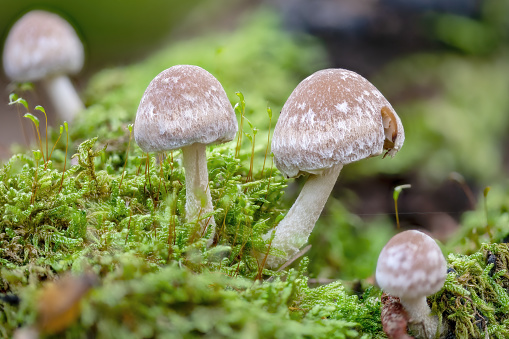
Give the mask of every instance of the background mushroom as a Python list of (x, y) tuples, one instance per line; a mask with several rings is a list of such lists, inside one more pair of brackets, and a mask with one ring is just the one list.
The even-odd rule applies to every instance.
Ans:
[(3, 65), (6, 75), (12, 80), (17, 82), (36, 81), (41, 81), (60, 118), (70, 121), (84, 106), (75, 89), (67, 75), (77, 73), (82, 69), (84, 61), (84, 51), (83, 46), (72, 26), (66, 21), (56, 14), (39, 10), (35, 10), (26, 14), (15, 23), (8, 34), (3, 51)]
[[(216, 78), (205, 70), (197, 66), (185, 65), (176, 65), (162, 72), (153, 79), (146, 90), (139, 105), (134, 126), (134, 133), (135, 139), (140, 148), (146, 152), (159, 152), (182, 149), (183, 161), (186, 176), (186, 217), (188, 221), (192, 221), (205, 214), (213, 211), (212, 201), (209, 186), (206, 153), (206, 145), (214, 143), (220, 143), (232, 140), (237, 132), (237, 123), (235, 113), (222, 86)], [(200, 222), (202, 235), (208, 227), (215, 228), (215, 221), (213, 216)], [(213, 228), (211, 241), (215, 232)]]
[(409, 324), (411, 329), (417, 333), (421, 338), (434, 338), (438, 328), (438, 317), (430, 315), (431, 311), (425, 298), (435, 293), (443, 287), (447, 273), (446, 261), (439, 247), (431, 237), (419, 231), (411, 230), (402, 232), (394, 236), (383, 248), (378, 259), (376, 271), (376, 280), (381, 289), (387, 293), (398, 298), (410, 316)]
[[(369, 157), (379, 155), (385, 150), (392, 156), (402, 147), (404, 140), (404, 130), (399, 118), (383, 95), (367, 80), (354, 72), (342, 69), (327, 69), (316, 72), (302, 81), (292, 93), (284, 105), (274, 131), (272, 150), (277, 168), (287, 177), (295, 177), (308, 172), (309, 176), (296, 201), (284, 219), (277, 225), (271, 247), (284, 251), (288, 257), (296, 253), (306, 242), (329, 196), (343, 165)], [(267, 262), (268, 267), (275, 267), (287, 259), (270, 256)], [(269, 238), (272, 232), (268, 232), (264, 238)]]

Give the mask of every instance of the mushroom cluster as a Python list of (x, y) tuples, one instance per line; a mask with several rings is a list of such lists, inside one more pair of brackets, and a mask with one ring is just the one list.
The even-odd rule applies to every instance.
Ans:
[[(309, 176), (300, 194), (284, 219), (277, 225), (271, 246), (286, 253), (286, 257), (270, 256), (267, 261), (268, 267), (276, 267), (293, 255), (306, 243), (344, 165), (366, 158), (381, 155), (384, 151), (393, 157), (402, 146), (404, 141), (404, 131), (400, 119), (390, 104), (374, 85), (357, 73), (342, 69), (326, 69), (317, 72), (302, 81), (291, 94), (283, 107), (274, 131), (272, 149), (276, 166), (286, 177), (296, 177), (307, 172)], [(268, 239), (274, 235), (270, 232), (264, 236)]]
[(443, 332), (443, 328), (439, 326), (438, 317), (431, 314), (426, 297), (435, 294), (443, 287), (447, 273), (446, 261), (439, 247), (431, 237), (419, 231), (409, 230), (400, 233), (391, 238), (382, 250), (378, 259), (376, 271), (376, 281), (383, 291), (398, 298), (410, 316), (409, 327), (421, 338), (435, 338), (436, 332)]
[[(393, 156), (402, 147), (404, 140), (404, 130), (399, 118), (388, 101), (369, 81), (354, 72), (342, 69), (326, 69), (315, 73), (301, 82), (289, 97), (282, 110), (274, 132), (272, 147), (276, 166), (288, 177), (295, 177), (308, 172), (309, 177), (297, 200), (283, 220), (278, 224), (271, 246), (285, 252), (287, 257), (268, 256), (267, 267), (275, 267), (297, 252), (307, 240), (325, 204), (343, 165), (384, 153)], [(186, 214), (188, 221), (199, 219), (200, 215), (213, 212), (208, 181), (205, 150), (207, 144), (232, 140), (237, 130), (235, 114), (221, 85), (211, 74), (197, 66), (178, 65), (161, 72), (149, 85), (140, 103), (136, 117), (134, 133), (136, 142), (146, 152), (161, 152), (182, 148), (186, 178)], [(208, 228), (215, 228), (215, 218), (200, 221), (203, 235)], [(265, 234), (265, 239), (272, 238), (272, 232)]]
[(3, 65), (6, 75), (15, 82), (41, 81), (60, 118), (69, 121), (80, 111), (84, 109), (84, 105), (67, 75), (77, 73), (82, 69), (84, 61), (84, 48), (79, 38), (71, 25), (61, 17), (53, 13), (40, 10), (35, 10), (26, 14), (15, 23), (8, 34), (3, 51)]

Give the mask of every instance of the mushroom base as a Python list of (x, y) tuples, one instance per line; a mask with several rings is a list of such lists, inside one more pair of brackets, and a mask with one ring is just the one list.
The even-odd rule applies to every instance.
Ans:
[[(271, 247), (285, 252), (287, 256), (283, 257), (268, 256), (266, 266), (272, 268), (279, 266), (289, 258), (296, 254), (299, 250), (307, 241), (325, 205), (343, 166), (340, 164), (329, 169), (324, 170), (322, 174), (311, 174), (304, 185), (300, 194), (286, 216), (277, 226), (275, 232), (275, 236), (271, 243)], [(272, 231), (264, 235), (264, 239), (269, 239), (272, 235)]]
[(75, 116), (85, 107), (74, 87), (69, 78), (64, 75), (56, 75), (43, 80), (46, 91), (60, 119), (68, 121), (72, 121)]
[(200, 227), (199, 231), (201, 236), (204, 236), (209, 228), (211, 228), (211, 235), (207, 245), (212, 245), (215, 231), (215, 220), (213, 216), (203, 218), (203, 215), (214, 211), (209, 187), (209, 183), (206, 154), (206, 145), (198, 143), (196, 143), (182, 148), (183, 158), (183, 165), (185, 170), (186, 186), (186, 216), (188, 223), (197, 220)]
[[(435, 315), (431, 315), (431, 311), (426, 300), (426, 296), (421, 298), (411, 299), (406, 299), (400, 298), (400, 302), (404, 307), (410, 317), (408, 325), (410, 329), (416, 336), (418, 338), (430, 339), (435, 338), (439, 324), (438, 317)], [(441, 327), (440, 331), (441, 333), (445, 330)]]

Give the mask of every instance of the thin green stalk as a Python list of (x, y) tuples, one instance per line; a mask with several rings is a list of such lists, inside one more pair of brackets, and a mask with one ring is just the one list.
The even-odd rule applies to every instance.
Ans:
[(23, 135), (26, 145), (27, 146), (31, 145), (30, 144), (27, 133), (26, 132), (25, 126), (24, 126), (21, 114), (18, 106), (17, 108), (19, 121), (22, 128), (22, 131)]
[(274, 158), (272, 153), (271, 155), (271, 168), (268, 180), (267, 187), (267, 192), (265, 198), (265, 200), (267, 200), (269, 192), (270, 185), (272, 177), (273, 170)]
[(34, 156), (36, 163), (35, 169), (34, 180), (32, 186), (32, 191), (31, 204), (34, 204), (35, 202), (35, 198), (37, 190), (38, 172), (39, 165), (39, 161), (41, 157), (41, 152), (39, 151), (33, 151)]
[(132, 131), (133, 125), (131, 124), (128, 125), (129, 134), (129, 138), (128, 147), (126, 153), (126, 158), (124, 163), (124, 167), (123, 167), (121, 179), (119, 185), (119, 192), (121, 188), (121, 187), (125, 172), (126, 166), (128, 159), (130, 147), (131, 139), (132, 135)]
[(235, 105), (235, 111), (236, 111), (241, 114), (239, 115), (241, 116), (238, 134), (236, 148), (235, 157), (238, 158), (240, 154), (241, 142), (242, 144), (243, 125), (245, 110), (245, 102), (243, 94), (240, 92), (236, 92), (236, 95), (240, 98), (240, 102)]
[(161, 182), (163, 186), (166, 193), (168, 193), (166, 182), (166, 178), (163, 183), (162, 180), (164, 177), (164, 169), (163, 167), (166, 156), (164, 152), (160, 154), (160, 188), (161, 186)]
[(145, 172), (145, 180), (146, 178), (145, 186), (147, 181), (148, 181), (149, 186), (149, 190), (151, 190), (150, 173), (150, 166), (149, 164), (150, 158), (148, 151), (146, 154)]
[[(29, 113), (28, 104), (26, 100), (20, 97), (18, 97), (15, 93), (11, 93), (9, 97), (9, 105), (18, 104), (20, 104), (24, 106), (27, 112), (23, 117), (27, 118), (31, 120), (35, 126), (36, 136), (39, 142), (39, 146), (43, 160), (45, 162), (45, 158), (43, 150), (42, 143), (39, 131), (39, 119), (33, 115), (34, 114)], [(36, 109), (39, 109), (40, 106), (37, 106)]]
[(268, 107), (267, 110), (269, 117), (269, 124), (268, 131), (267, 144), (265, 153), (264, 158), (264, 160), (261, 172), (261, 176), (263, 179), (264, 167), (265, 169), (266, 160), (269, 148), (270, 142), (271, 123), (272, 117), (272, 111), (270, 107)]
[(56, 146), (61, 138), (61, 137), (63, 133), (63, 127), (64, 126), (60, 125), (60, 129), (59, 134), (60, 132), (59, 136), (53, 146), (51, 151), (49, 155), (49, 158), (51, 158), (53, 152)]
[(470, 207), (473, 211), (475, 208), (477, 203), (474, 195), (472, 191), (468, 185), (467, 184), (465, 179), (460, 173), (456, 172), (452, 172), (449, 176), (450, 179), (458, 183), (462, 189), (466, 196), (469, 202)]
[(170, 222), (168, 230), (168, 237), (167, 241), (168, 245), (168, 262), (170, 261), (172, 252), (172, 246), (174, 246), (176, 242), (176, 222), (177, 204), (178, 192), (178, 188), (175, 187), (173, 193), (173, 203), (171, 207), (171, 211)]
[(252, 148), (251, 156), (250, 161), (250, 166), (248, 174), (246, 178), (246, 182), (252, 181), (253, 179), (252, 173), (253, 173), (254, 158), (255, 138), (256, 135), (258, 130), (252, 124), (246, 117), (245, 119), (248, 123), (250, 127), (252, 132), (252, 136), (246, 133), (246, 137), (250, 140)]
[(27, 113), (23, 116), (26, 118), (30, 119), (33, 123), (35, 126), (35, 128), (37, 135), (39, 143), (39, 146), (41, 153), (42, 158), (44, 162), (46, 162), (44, 154), (43, 149), (42, 143), (39, 130), (39, 119), (30, 113)]
[(395, 207), (395, 211), (397, 226), (398, 231), (400, 228), (399, 216), (398, 209), (398, 199), (400, 194), (403, 189), (411, 188), (411, 186), (410, 184), (406, 184), (404, 185), (396, 186), (394, 189), (393, 196)]
[[(27, 148), (30, 144), (30, 142), (24, 126), (20, 111), (19, 106), (16, 106), (16, 107), (18, 114), (19, 121), (22, 129), (22, 131), (25, 141)], [(11, 93), (9, 96), (9, 105), (11, 105), (17, 103), (22, 103), (17, 99), (21, 99), (15, 93)], [(25, 106), (28, 112), (28, 106), (25, 100)]]
[(38, 110), (44, 113), (45, 119), (45, 126), (46, 152), (47, 158), (45, 162), (45, 170), (47, 167), (47, 163), (50, 159), (49, 155), (48, 157), (49, 152), (48, 147), (48, 122), (47, 115), (44, 108), (42, 106), (38, 105), (35, 108), (35, 110)]
[(247, 176), (246, 181), (251, 180), (252, 182), (253, 178), (253, 174), (254, 160), (255, 139), (255, 138), (257, 130), (256, 127), (253, 131), (252, 148), (252, 150), (250, 162), (250, 168), (248, 174), (248, 178)]
[(64, 123), (64, 125), (66, 133), (66, 149), (65, 154), (63, 171), (60, 186), (60, 188), (58, 192), (59, 193), (61, 192), (63, 185), (64, 176), (66, 167), (66, 163), (68, 150), (68, 145), (69, 137), (68, 128), (68, 124), (65, 120)]
[(493, 241), (493, 236), (489, 219), (488, 206), (487, 201), (487, 197), (489, 192), (491, 188), (490, 186), (487, 186), (484, 190), (483, 194), (484, 198), (484, 207), (486, 219), (486, 230), (490, 239), (490, 243), (491, 242)]
[(132, 210), (130, 207), (129, 212), (129, 218), (128, 223), (127, 232), (125, 240), (125, 244), (127, 244), (129, 234), (130, 230), (131, 221), (132, 217)]

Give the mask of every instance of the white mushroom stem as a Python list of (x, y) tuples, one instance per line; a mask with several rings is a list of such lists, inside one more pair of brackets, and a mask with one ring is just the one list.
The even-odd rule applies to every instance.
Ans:
[(411, 330), (418, 334), (418, 338), (434, 338), (439, 324), (437, 316), (431, 316), (431, 311), (424, 296), (419, 298), (400, 298), (400, 302), (404, 307), (410, 317), (409, 326)]
[[(182, 148), (183, 158), (183, 165), (185, 170), (186, 186), (186, 217), (189, 222), (201, 218), (206, 214), (213, 211), (212, 201), (209, 186), (206, 152), (206, 145), (200, 143), (196, 143)], [(211, 236), (209, 241), (209, 245), (211, 244), (214, 236), (215, 228), (215, 221), (213, 215), (198, 222), (201, 227), (200, 231), (203, 236), (206, 232), (208, 227), (212, 228)]]
[[(297, 199), (283, 220), (277, 225), (274, 239), (272, 240), (271, 247), (284, 251), (287, 255), (283, 258), (279, 257), (269, 256), (265, 266), (273, 268), (279, 266), (292, 256), (297, 253), (302, 246), (306, 243), (325, 205), (343, 166), (339, 164), (318, 174), (310, 174)], [(265, 235), (265, 239), (269, 239), (272, 235), (272, 231)]]
[(46, 91), (60, 119), (67, 121), (72, 121), (75, 116), (85, 107), (69, 78), (65, 75), (54, 75), (46, 78), (42, 81)]

